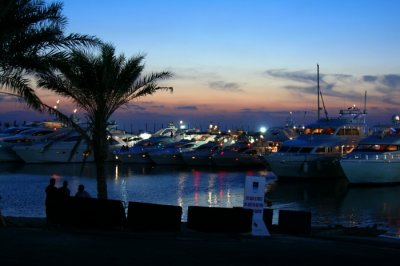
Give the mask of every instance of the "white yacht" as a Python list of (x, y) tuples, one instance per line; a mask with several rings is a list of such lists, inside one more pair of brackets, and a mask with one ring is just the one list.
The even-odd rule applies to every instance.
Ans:
[[(45, 142), (38, 142), (34, 144), (26, 146), (14, 146), (13, 149), (16, 154), (26, 163), (69, 163), (92, 162), (94, 161), (93, 153), (87, 143), (83, 139), (81, 135), (73, 129), (69, 129), (67, 133), (61, 136), (56, 136)], [(133, 144), (125, 141), (130, 141), (129, 135), (122, 131), (117, 131), (111, 131), (108, 139), (109, 143), (107, 160), (114, 161), (115, 159), (113, 151), (131, 145)]]
[(279, 177), (306, 178), (318, 178), (343, 176), (343, 173), (338, 162), (340, 158), (351, 151), (358, 143), (363, 138), (367, 136), (368, 130), (365, 119), (366, 117), (366, 111), (360, 111), (357, 107), (353, 106), (347, 109), (341, 110), (338, 118), (331, 119), (327, 118), (320, 119), (315, 123), (309, 125), (305, 128), (304, 133), (299, 135), (296, 139), (284, 141), (279, 151), (265, 156), (266, 163), (273, 173)]
[(159, 149), (155, 149), (149, 152), (150, 159), (155, 163), (161, 165), (181, 165), (185, 164), (183, 158), (183, 154), (192, 151), (201, 145), (209, 141), (205, 140), (182, 140), (178, 142), (171, 143)]
[(67, 128), (54, 128), (38, 127), (36, 128), (28, 129), (14, 135), (0, 138), (0, 162), (21, 161), (21, 159), (15, 152), (12, 148), (21, 147), (27, 147), (40, 142), (46, 142), (50, 140), (48, 139), (64, 136), (67, 132)]
[(133, 163), (144, 164), (153, 163), (148, 154), (151, 150), (158, 149), (169, 143), (175, 142), (185, 138), (185, 134), (171, 123), (167, 128), (163, 128), (152, 134), (150, 138), (141, 140), (131, 147), (119, 149), (113, 152), (115, 159), (124, 163)]
[(222, 149), (223, 145), (224, 144), (217, 141), (211, 141), (201, 145), (193, 150), (183, 153), (182, 156), (184, 163), (190, 166), (213, 166), (214, 162), (212, 158), (212, 154)]
[(268, 149), (265, 147), (259, 147), (249, 142), (239, 142), (241, 143), (236, 143), (232, 145), (227, 146), (223, 149), (219, 151), (212, 154), (212, 159), (214, 163), (217, 167), (236, 167), (259, 166), (265, 166), (264, 156), (263, 158), (264, 153), (261, 151), (265, 151)]
[(26, 126), (13, 126), (0, 131), (0, 137), (6, 137), (15, 135), (19, 133), (20, 133), (25, 130), (32, 129), (32, 127)]
[(374, 126), (372, 135), (360, 141), (356, 148), (350, 153), (340, 160), (340, 164), (347, 179), (350, 184), (385, 184), (400, 183), (400, 116), (395, 114), (392, 118), (394, 124), (385, 126)]

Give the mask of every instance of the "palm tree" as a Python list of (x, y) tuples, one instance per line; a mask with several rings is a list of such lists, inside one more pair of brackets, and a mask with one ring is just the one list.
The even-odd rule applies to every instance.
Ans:
[(151, 73), (146, 75), (142, 74), (144, 67), (143, 63), (144, 55), (139, 55), (126, 59), (123, 54), (116, 56), (114, 47), (110, 44), (103, 44), (99, 54), (88, 53), (87, 51), (77, 49), (73, 50), (67, 60), (60, 60), (53, 72), (45, 72), (38, 75), (38, 86), (45, 88), (71, 100), (80, 109), (84, 111), (91, 127), (89, 136), (91, 149), (93, 150), (94, 160), (96, 165), (97, 185), (98, 198), (107, 198), (107, 189), (105, 173), (105, 161), (108, 153), (107, 130), (108, 122), (113, 113), (119, 108), (127, 104), (134, 99), (155, 93), (156, 91), (165, 90), (173, 91), (173, 87), (159, 87), (156, 83), (160, 80), (169, 78), (173, 75), (169, 72)]
[(0, 92), (15, 95), (23, 98), (29, 106), (42, 112), (45, 108), (30, 85), (30, 75), (38, 70), (43, 71), (48, 68), (54, 60), (58, 60), (66, 56), (66, 49), (73, 48), (83, 45), (96, 45), (100, 43), (98, 39), (86, 35), (72, 34), (65, 36), (63, 32), (67, 22), (66, 18), (61, 14), (62, 8), (62, 4), (57, 2), (48, 4), (40, 0), (0, 0)]

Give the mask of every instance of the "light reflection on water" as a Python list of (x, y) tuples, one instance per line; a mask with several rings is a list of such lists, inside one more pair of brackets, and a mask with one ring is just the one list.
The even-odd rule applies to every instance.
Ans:
[[(272, 202), (272, 207), (274, 211), (273, 223), (278, 224), (278, 209), (306, 210), (312, 212), (312, 225), (372, 226), (377, 224), (379, 228), (388, 229), (390, 234), (400, 238), (400, 202), (397, 198), (400, 194), (400, 186), (360, 188), (348, 187), (346, 180), (283, 181), (278, 179), (271, 173), (264, 169), (248, 170), (225, 170), (205, 168), (171, 167), (128, 164), (107, 164), (108, 192), (109, 198), (121, 200), (126, 204), (130, 201), (146, 202), (181, 206), (183, 210), (183, 221), (187, 216), (187, 207), (192, 206), (229, 207), (242, 206), (245, 176), (256, 175), (265, 176), (267, 181), (266, 192), (266, 201)], [(88, 192), (95, 198), (96, 192), (95, 169), (93, 164), (60, 164), (46, 165), (24, 164), (0, 164), (0, 208), (3, 215), (10, 216), (44, 217), (44, 190), (48, 183), (50, 177), (56, 178), (59, 187), (65, 179), (69, 181), (71, 192), (75, 193), (79, 184), (84, 184)]]

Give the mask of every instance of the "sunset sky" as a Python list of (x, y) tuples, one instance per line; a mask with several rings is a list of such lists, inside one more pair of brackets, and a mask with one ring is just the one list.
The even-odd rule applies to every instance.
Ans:
[[(389, 122), (392, 115), (400, 112), (400, 29), (400, 1), (388, 0), (160, 0), (83, 0), (64, 0), (64, 13), (68, 20), (67, 32), (93, 35), (116, 46), (118, 54), (123, 53), (128, 57), (139, 54), (146, 54), (146, 72), (171, 71), (175, 77), (160, 84), (174, 87), (174, 93), (162, 92), (133, 102), (116, 113), (114, 118), (120, 126), (126, 129), (152, 129), (168, 123), (183, 120), (192, 127), (206, 127), (209, 122), (218, 123), (222, 128), (237, 127), (253, 130), (261, 126), (283, 125), (288, 114), (292, 112), (297, 123), (302, 124), (316, 120), (317, 98), (317, 64), (320, 64), (320, 85), (329, 116), (336, 117), (340, 109), (355, 105), (364, 108), (364, 95), (367, 91), (367, 107), (369, 123)], [(29, 111), (20, 103), (2, 99), (1, 120), (14, 119), (30, 121), (38, 115), (21, 114)], [(42, 91), (41, 96), (49, 103), (56, 102), (57, 98)], [(61, 100), (60, 108), (70, 113), (75, 108)]]

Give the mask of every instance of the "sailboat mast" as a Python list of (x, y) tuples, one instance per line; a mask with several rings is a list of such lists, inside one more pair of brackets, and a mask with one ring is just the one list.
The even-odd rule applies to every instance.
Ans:
[(320, 118), (320, 92), (319, 77), (319, 64), (317, 64), (317, 98), (318, 96), (317, 101), (317, 112), (318, 116), (317, 117), (319, 121)]
[(367, 105), (366, 107), (367, 103), (367, 91), (365, 91), (364, 102), (364, 113), (365, 115), (367, 113), (366, 108), (367, 110)]

